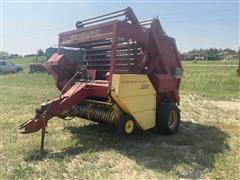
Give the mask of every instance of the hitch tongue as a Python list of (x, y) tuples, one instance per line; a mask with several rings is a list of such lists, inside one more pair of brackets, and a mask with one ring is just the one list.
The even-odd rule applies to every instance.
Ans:
[(35, 116), (27, 121), (23, 123), (19, 126), (20, 132), (20, 133), (25, 134), (33, 133), (38, 131), (43, 128), (46, 123), (47, 125), (47, 120), (49, 120), (45, 118), (47, 113), (46, 110), (48, 106), (48, 104), (46, 103), (42, 104), (41, 103), (41, 107), (36, 109), (35, 112)]
[(21, 130), (20, 133), (25, 134), (33, 133), (39, 131), (42, 127), (43, 129), (44, 124), (46, 124), (45, 121), (45, 119), (41, 117), (37, 118), (34, 118), (27, 121), (20, 125), (19, 128)]
[(36, 132), (40, 130), (41, 128), (42, 130), (41, 135), (42, 133), (41, 141), (41, 145), (40, 150), (43, 151), (44, 147), (44, 142), (46, 130), (47, 122), (46, 118), (45, 120), (41, 115), (40, 117), (31, 119), (27, 121), (19, 126), (20, 132), (22, 134), (27, 134)]

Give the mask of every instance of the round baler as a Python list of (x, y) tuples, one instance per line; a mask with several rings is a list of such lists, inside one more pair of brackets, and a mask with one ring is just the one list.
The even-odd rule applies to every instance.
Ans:
[[(163, 134), (174, 134), (178, 129), (180, 121), (180, 111), (178, 107), (180, 101), (179, 94), (180, 81), (183, 71), (174, 39), (166, 35), (160, 24), (159, 19), (155, 18), (145, 21), (139, 22), (131, 8), (125, 8), (127, 9), (76, 22), (76, 29), (59, 34), (59, 48), (73, 48), (79, 50), (80, 56), (73, 61), (71, 57), (59, 52), (53, 54), (43, 66), (55, 79), (56, 85), (60, 92), (59, 97), (43, 104), (37, 109), (34, 117), (21, 125), (22, 133), (31, 133), (36, 132), (42, 129), (42, 137), (41, 150), (43, 147), (46, 128), (48, 120), (56, 116), (63, 119), (78, 117), (86, 119), (111, 126), (117, 130), (118, 134), (125, 136), (132, 134), (135, 129), (148, 130), (146, 129), (156, 128)], [(115, 20), (121, 16), (126, 17), (122, 20)]]

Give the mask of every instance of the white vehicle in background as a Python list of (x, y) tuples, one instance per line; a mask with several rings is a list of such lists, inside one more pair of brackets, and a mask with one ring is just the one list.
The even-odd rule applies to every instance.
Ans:
[(23, 71), (22, 67), (20, 65), (14, 64), (8, 61), (4, 60), (0, 60), (0, 74), (11, 73), (19, 72)]

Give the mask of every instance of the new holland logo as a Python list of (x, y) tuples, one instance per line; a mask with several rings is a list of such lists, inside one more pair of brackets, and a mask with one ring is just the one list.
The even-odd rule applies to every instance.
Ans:
[(100, 30), (99, 29), (95, 29), (97, 30), (88, 31), (77, 34), (74, 34), (72, 38), (74, 39), (78, 39), (94, 36), (100, 34)]
[(98, 35), (102, 33), (101, 30), (97, 29), (94, 30), (81, 32), (73, 34), (68, 35), (64, 35), (60, 37), (61, 43), (60, 41), (61, 45), (63, 45), (67, 44), (72, 43), (81, 39), (88, 38), (90, 38), (94, 36)]

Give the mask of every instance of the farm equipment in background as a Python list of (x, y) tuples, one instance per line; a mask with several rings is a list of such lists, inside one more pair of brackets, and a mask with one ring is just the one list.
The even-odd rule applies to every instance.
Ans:
[(34, 62), (30, 64), (29, 65), (29, 71), (27, 72), (32, 73), (42, 73), (46, 72), (46, 69), (44, 68), (42, 60), (39, 62), (38, 58), (39, 58), (37, 54), (35, 57), (35, 62)]
[(43, 65), (41, 64), (29, 64), (29, 73), (34, 73), (39, 72), (43, 73), (46, 72), (46, 71)]
[[(183, 70), (178, 54), (174, 39), (166, 35), (162, 28), (158, 19), (154, 18), (150, 20), (139, 22), (131, 8), (129, 7), (123, 10), (76, 22), (76, 29), (59, 34), (59, 48), (64, 47), (78, 48), (81, 53), (81, 57), (76, 61), (58, 52), (52, 55), (44, 65), (48, 73), (52, 74), (56, 82), (57, 87), (61, 93), (59, 97), (43, 104), (36, 111), (35, 117), (20, 125), (21, 132), (26, 134), (36, 132), (42, 129), (41, 150), (43, 150), (45, 133), (48, 120), (54, 117), (58, 117), (64, 119), (71, 117), (78, 117), (108, 125), (116, 129), (120, 135), (125, 136), (132, 134), (136, 128), (143, 130), (154, 128), (158, 129), (160, 133), (167, 134), (172, 134), (178, 131), (180, 120), (180, 111), (177, 105), (180, 103), (179, 92), (180, 82)], [(125, 17), (121, 20), (116, 20), (117, 17)], [(110, 21), (105, 21), (110, 19), (115, 19)]]

